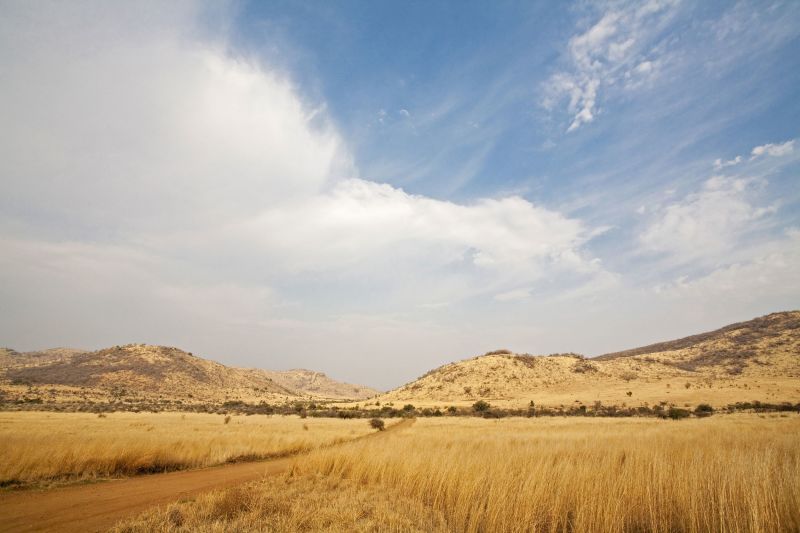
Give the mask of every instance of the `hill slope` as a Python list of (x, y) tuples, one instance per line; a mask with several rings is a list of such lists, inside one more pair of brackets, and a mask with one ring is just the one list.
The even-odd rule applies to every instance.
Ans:
[(39, 352), (18, 353), (8, 350), (0, 360), (0, 378), (8, 384), (39, 386), (62, 386), (64, 392), (73, 389), (111, 392), (116, 395), (133, 394), (201, 401), (237, 400), (294, 396), (298, 394), (274, 382), (264, 371), (229, 367), (171, 347), (132, 344), (90, 352), (67, 349), (56, 349)]
[(503, 351), (445, 365), (430, 372), (418, 379), (378, 398), (382, 402), (408, 402), (417, 405), (467, 404), (481, 399), (505, 406), (524, 405), (531, 401), (544, 405), (590, 404), (596, 401), (616, 405), (666, 402), (678, 404), (714, 403), (718, 405), (749, 400), (772, 401), (796, 401), (800, 396), (800, 311), (776, 313), (700, 335), (589, 359), (573, 354), (542, 356), (519, 355)]

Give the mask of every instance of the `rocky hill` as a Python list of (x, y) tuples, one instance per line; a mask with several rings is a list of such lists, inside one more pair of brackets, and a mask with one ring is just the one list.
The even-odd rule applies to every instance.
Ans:
[(133, 344), (113, 347), (93, 352), (61, 348), (35, 352), (20, 353), (7, 348), (0, 350), (0, 382), (7, 391), (33, 387), (55, 391), (55, 396), (67, 400), (75, 397), (103, 400), (106, 396), (119, 397), (133, 396), (182, 400), (187, 403), (238, 401), (255, 402), (285, 401), (310, 396), (320, 399), (361, 399), (369, 389), (336, 382), (322, 375), (306, 379), (299, 372), (287, 373), (229, 367), (171, 347)]
[(502, 350), (442, 366), (409, 383), (378, 398), (382, 402), (406, 402), (418, 405), (466, 404), (481, 399), (501, 405), (516, 406), (534, 403), (545, 405), (565, 405), (602, 403), (635, 405), (665, 402), (679, 404), (713, 403), (724, 404), (739, 401), (797, 401), (800, 397), (800, 311), (770, 314), (747, 322), (731, 325), (711, 332), (589, 359), (575, 354), (557, 354), (546, 356), (521, 355)]

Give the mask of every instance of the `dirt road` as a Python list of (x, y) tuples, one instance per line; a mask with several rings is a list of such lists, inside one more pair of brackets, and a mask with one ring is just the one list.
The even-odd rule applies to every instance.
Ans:
[[(173, 472), (46, 490), (34, 490), (0, 493), (0, 532), (54, 531), (65, 532), (93, 532), (106, 530), (122, 519), (133, 516), (150, 507), (184, 499), (210, 490), (228, 487), (285, 472), (290, 466), (295, 456), (267, 461), (233, 464), (194, 470)], [(373, 433), (361, 438), (384, 438), (393, 431), (413, 423), (414, 419), (407, 419), (388, 427), (386, 431)]]

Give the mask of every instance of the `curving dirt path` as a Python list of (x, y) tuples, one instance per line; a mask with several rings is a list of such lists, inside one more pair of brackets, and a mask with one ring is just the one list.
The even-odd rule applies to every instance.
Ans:
[[(228, 487), (268, 476), (272, 476), (288, 471), (295, 456), (265, 461), (235, 464), (122, 479), (85, 485), (76, 485), (48, 490), (29, 490), (0, 493), (0, 532), (56, 531), (63, 532), (93, 532), (106, 530), (120, 520), (137, 514), (151, 507), (191, 497), (210, 490)], [(383, 438), (394, 430), (412, 425), (415, 419), (405, 419), (381, 432), (372, 433), (356, 439), (369, 438)]]

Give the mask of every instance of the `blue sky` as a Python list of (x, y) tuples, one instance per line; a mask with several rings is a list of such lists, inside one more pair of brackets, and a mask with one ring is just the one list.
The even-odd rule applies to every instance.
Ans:
[(308, 367), (388, 389), (438, 364), (500, 347), (534, 353), (577, 351), (590, 355), (689, 334), (774, 311), (796, 308), (800, 291), (800, 142), (800, 5), (796, 2), (664, 2), (181, 2), (136, 4), (6, 2), (0, 9), (0, 115), (5, 125), (0, 136), (0, 298), (0, 342), (20, 350), (65, 345), (93, 348), (133, 341), (174, 345), (231, 364), (272, 368)]

